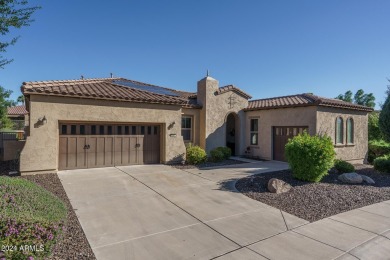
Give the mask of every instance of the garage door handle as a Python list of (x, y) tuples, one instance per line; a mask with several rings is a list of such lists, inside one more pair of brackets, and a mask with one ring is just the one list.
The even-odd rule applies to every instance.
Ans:
[(141, 145), (140, 144), (136, 144), (136, 148), (139, 148)]
[(90, 145), (85, 145), (83, 149), (90, 149)]

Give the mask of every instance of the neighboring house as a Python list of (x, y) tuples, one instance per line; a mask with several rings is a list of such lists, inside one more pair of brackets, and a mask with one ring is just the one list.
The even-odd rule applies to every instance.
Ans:
[(218, 81), (208, 76), (198, 81), (196, 93), (185, 92), (120, 78), (84, 79), (76, 80), (30, 82), (23, 83), (22, 88), (30, 118), (26, 144), (21, 155), (21, 172), (26, 173), (121, 165), (181, 162), (185, 156), (185, 146), (190, 143), (202, 146), (207, 152), (219, 146), (228, 146), (232, 148), (235, 155), (246, 155), (268, 160), (284, 160), (284, 146), (288, 139), (306, 130), (311, 134), (329, 134), (333, 140), (338, 158), (355, 162), (362, 162), (367, 156), (367, 114), (373, 109), (338, 100), (323, 98), (310, 94), (301, 94), (267, 99), (251, 100), (251, 96), (233, 85), (219, 87)]
[(7, 114), (13, 123), (13, 129), (16, 130), (24, 130), (25, 124), (25, 120), (29, 119), (28, 118), (28, 112), (26, 109), (25, 105), (21, 105), (19, 106), (8, 107), (7, 110)]

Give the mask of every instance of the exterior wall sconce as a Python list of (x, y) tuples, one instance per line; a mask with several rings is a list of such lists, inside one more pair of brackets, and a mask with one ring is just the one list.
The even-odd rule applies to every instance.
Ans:
[(175, 124), (175, 121), (174, 121), (170, 123), (168, 127), (169, 130), (172, 129)]
[(45, 125), (47, 122), (47, 120), (45, 116), (42, 117), (38, 119), (38, 123), (41, 125)]

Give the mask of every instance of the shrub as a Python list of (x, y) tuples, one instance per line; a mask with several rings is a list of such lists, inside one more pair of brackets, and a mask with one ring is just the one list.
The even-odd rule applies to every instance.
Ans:
[(224, 157), (224, 159), (229, 159), (232, 153), (231, 149), (227, 147), (220, 147), (216, 148), (216, 149), (222, 152)]
[[(67, 209), (62, 201), (51, 193), (43, 188), (27, 180), (19, 178), (0, 177), (0, 240), (3, 245), (10, 245), (15, 246), (17, 250), (4, 252), (6, 259), (26, 259), (30, 256), (40, 259), (50, 255), (52, 247), (56, 242), (56, 240), (61, 232), (67, 215)], [(25, 248), (25, 245), (30, 246), (35, 246), (37, 250), (20, 250), (21, 247)]]
[(225, 156), (222, 150), (217, 148), (210, 151), (210, 153), (211, 161), (215, 162), (219, 162), (224, 160), (225, 158)]
[(198, 146), (194, 146), (190, 145), (186, 150), (186, 160), (188, 164), (197, 165), (202, 163), (206, 161), (207, 159), (207, 155), (205, 151), (201, 148)]
[(374, 111), (368, 114), (368, 140), (371, 141), (375, 140), (379, 140), (383, 139), (383, 135), (379, 127), (379, 112)]
[(293, 174), (293, 177), (301, 180), (314, 182), (318, 182), (327, 174), (329, 169), (334, 165), (334, 160), (335, 154), (331, 138), (327, 136), (311, 136), (305, 132), (289, 140), (285, 147), (286, 155), (289, 164)]
[(390, 175), (390, 155), (387, 155), (379, 157), (374, 160), (374, 168), (379, 171), (385, 173), (389, 173)]
[(390, 90), (383, 106), (379, 116), (379, 127), (386, 141), (390, 142)]
[(353, 172), (355, 171), (355, 167), (351, 164), (345, 161), (341, 160), (335, 160), (335, 165), (334, 163), (335, 170), (336, 168), (339, 173), (348, 173)]
[(369, 142), (369, 151), (371, 151), (375, 157), (379, 157), (385, 155), (390, 154), (390, 143), (387, 142), (383, 140), (374, 140)]

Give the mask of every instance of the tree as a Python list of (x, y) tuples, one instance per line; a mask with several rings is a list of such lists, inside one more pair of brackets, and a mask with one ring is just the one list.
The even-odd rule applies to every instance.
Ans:
[(18, 95), (17, 102), (18, 103), (22, 103), (24, 105), (25, 104), (25, 100), (24, 95), (20, 95), (19, 97)]
[(366, 106), (373, 108), (375, 107), (375, 98), (373, 94), (374, 93), (365, 94), (363, 90), (361, 89), (359, 89), (355, 94), (352, 100), (352, 95), (353, 95), (352, 91), (347, 91), (344, 95), (342, 94), (338, 95), (336, 98), (344, 101), (361, 105)]
[[(37, 9), (41, 8), (37, 6), (33, 7), (27, 7), (28, 1), (26, 0), (0, 0), (0, 34), (4, 36), (10, 33), (10, 29), (13, 28), (19, 29), (23, 27), (29, 26), (32, 21), (31, 17), (32, 15)], [(0, 53), (5, 53), (7, 47), (15, 44), (19, 37), (14, 37), (8, 40), (0, 40)], [(3, 67), (13, 61), (5, 58), (0, 54), (0, 68), (5, 68)]]
[(9, 107), (15, 105), (15, 102), (9, 99), (12, 92), (11, 90), (7, 90), (0, 86), (0, 129), (2, 129), (11, 128), (13, 124), (12, 125), (12, 121), (8, 118), (7, 111), (7, 107)]
[(390, 94), (388, 94), (385, 102), (383, 105), (382, 110), (379, 116), (379, 126), (382, 133), (386, 141), (390, 142)]
[(368, 114), (368, 140), (371, 141), (375, 140), (379, 140), (383, 139), (383, 136), (379, 127), (379, 112), (374, 111)]
[(346, 94), (343, 95), (341, 94), (336, 97), (336, 99), (338, 99), (348, 102), (352, 103), (352, 96), (353, 94), (350, 90), (344, 93)]

